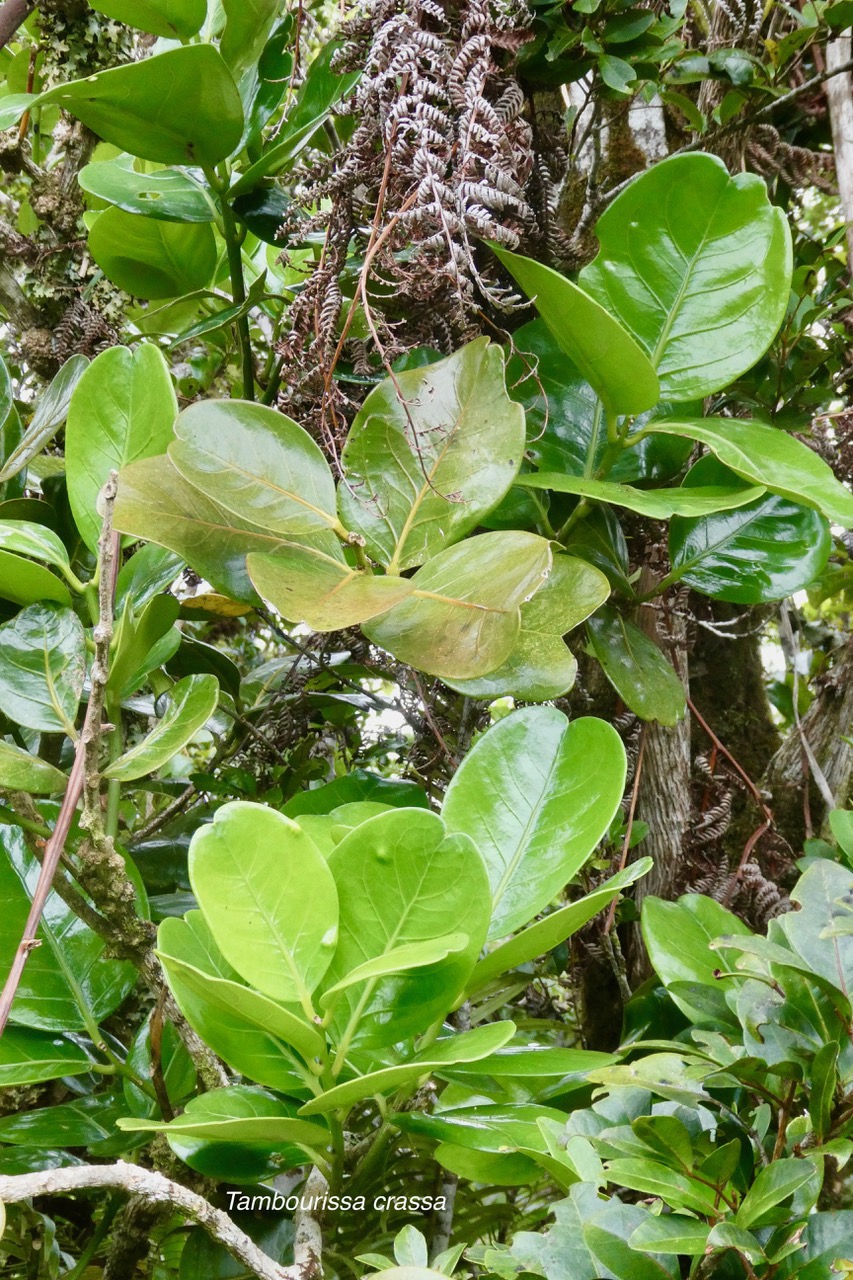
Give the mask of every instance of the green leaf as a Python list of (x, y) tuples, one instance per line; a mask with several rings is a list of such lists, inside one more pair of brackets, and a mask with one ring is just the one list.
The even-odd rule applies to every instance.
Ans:
[(441, 1068), (463, 1062), (473, 1062), (488, 1056), (507, 1043), (515, 1033), (515, 1024), (507, 1021), (491, 1023), (438, 1041), (407, 1062), (387, 1067), (342, 1083), (312, 1099), (301, 1107), (299, 1115), (311, 1115), (341, 1109), (349, 1109), (354, 1103), (378, 1094), (389, 1093), (401, 1086), (425, 1078)]
[(338, 498), (342, 522), (365, 538), (368, 553), (395, 573), (420, 565), (479, 525), (505, 494), (515, 478), (523, 456), (525, 435), (523, 410), (508, 397), (505, 386), (502, 351), (481, 337), (438, 363), (402, 372), (382, 382), (368, 395), (350, 429), (342, 455), (343, 479)]
[(43, 601), (68, 606), (72, 604), (71, 594), (64, 582), (42, 566), (4, 551), (0, 551), (0, 597), (23, 606), (35, 604)]
[(169, 448), (169, 458), (184, 478), (224, 508), (270, 532), (285, 535), (306, 535), (340, 528), (335, 509), (335, 490), (333, 476), (322, 452), (306, 431), (286, 416), (270, 408), (241, 400), (219, 401), (199, 401), (182, 412), (175, 423), (175, 441)]
[(853, 857), (853, 811), (849, 810), (835, 809), (830, 812), (828, 816), (829, 825), (834, 838), (844, 853), (849, 857)]
[(371, 978), (356, 990), (347, 990), (336, 1004), (333, 1028), (353, 1043), (373, 1046), (394, 1043), (429, 1026), (453, 1005), (477, 960), (488, 926), (488, 885), (482, 860), (474, 844), (464, 836), (448, 834), (440, 817), (422, 809), (394, 809), (357, 825), (331, 852), (328, 865), (336, 881), (341, 908), (338, 946), (326, 978), (327, 989), (340, 987), (356, 968), (372, 961), (383, 961), (400, 948), (443, 942), (450, 931), (458, 930), (468, 936), (464, 947), (447, 952), (447, 958), (395, 976)]
[(473, 1075), (488, 1076), (498, 1080), (510, 1079), (535, 1080), (584, 1081), (589, 1070), (609, 1065), (617, 1060), (613, 1055), (582, 1049), (571, 1049), (541, 1045), (510, 1046), (474, 1064), (463, 1064), (448, 1069), (448, 1073), (455, 1078)]
[(562, 637), (598, 608), (610, 594), (609, 582), (601, 572), (583, 560), (559, 554), (553, 557), (551, 573), (532, 599), (521, 605), (519, 638), (508, 659), (494, 672), (475, 680), (445, 682), (467, 696), (492, 699), (509, 694), (525, 701), (546, 701), (562, 695), (573, 686), (577, 667), (574, 657), (562, 641)]
[(295, 622), (305, 622), (314, 632), (334, 631), (357, 624), (383, 613), (409, 596), (414, 589), (410, 580), (399, 577), (373, 575), (370, 571), (353, 568), (347, 563), (342, 551), (335, 548), (337, 555), (309, 546), (285, 543), (271, 555), (250, 554), (247, 558), (247, 568), (251, 579), (261, 597), (272, 605), (282, 616)]
[(219, 700), (219, 685), (214, 675), (197, 674), (186, 677), (174, 686), (170, 703), (161, 720), (143, 740), (120, 757), (105, 770), (103, 776), (125, 782), (142, 777), (159, 769), (191, 741), (213, 713)]
[(95, 10), (129, 25), (158, 36), (174, 39), (187, 39), (197, 34), (205, 20), (207, 9), (206, 0), (95, 0), (92, 6)]
[(653, 433), (685, 436), (706, 444), (722, 462), (737, 474), (754, 483), (762, 485), (783, 496), (821, 511), (828, 519), (845, 527), (853, 526), (853, 495), (835, 477), (826, 462), (804, 444), (781, 429), (748, 419), (707, 418), (681, 421), (656, 421), (644, 428)]
[(591, 648), (608, 679), (626, 705), (644, 720), (655, 720), (670, 727), (683, 717), (686, 707), (684, 687), (668, 659), (654, 641), (612, 607), (605, 606), (587, 624)]
[(85, 1050), (72, 1040), (57, 1035), (8, 1025), (0, 1039), (0, 1087), (28, 1085), (61, 1077), (84, 1074), (90, 1070), (93, 1060)]
[(824, 1140), (829, 1136), (835, 1093), (838, 1082), (838, 1067), (839, 1047), (837, 1043), (826, 1043), (819, 1049), (813, 1060), (811, 1076), (811, 1090), (809, 1096), (808, 1109), (813, 1129), (819, 1139)]
[(485, 860), (492, 893), (492, 919), (488, 938), (498, 939), (527, 923), (577, 874), (606, 832), (622, 798), (626, 768), (624, 749), (616, 731), (602, 720), (581, 717), (570, 724), (562, 711), (541, 707), (517, 711), (493, 725), (468, 754), (447, 788), (442, 814), (449, 830), (463, 832), (473, 838)]
[(7, 94), (0, 98), (0, 130), (4, 131), (14, 126), (36, 100), (36, 95), (28, 93), (19, 93), (17, 94)]
[(82, 692), (86, 665), (84, 631), (79, 619), (71, 610), (52, 605), (31, 605), (0, 627), (0, 709), (16, 723), (36, 730), (74, 734), (73, 726)]
[(435, 965), (452, 954), (468, 950), (470, 940), (467, 934), (457, 932), (420, 942), (403, 944), (368, 960), (357, 966), (332, 986), (326, 989), (320, 999), (320, 1007), (327, 1007), (336, 995), (352, 986), (372, 980), (405, 973), (410, 970)]
[[(476, 1148), (489, 1153), (525, 1149), (542, 1153), (548, 1151), (539, 1123), (545, 1119), (565, 1127), (565, 1113), (537, 1104), (482, 1104), (454, 1106), (431, 1113), (408, 1111), (395, 1114), (392, 1121), (404, 1131), (465, 1148)], [(442, 1070), (441, 1074), (461, 1075), (460, 1064)], [(493, 1061), (495, 1054), (483, 1061)], [(477, 1061), (472, 1064), (476, 1075)]]
[(78, 354), (70, 357), (62, 366), (50, 384), (40, 395), (32, 418), (20, 441), (8, 455), (0, 470), (0, 484), (4, 484), (22, 471), (43, 449), (66, 419), (72, 393), (89, 362), (84, 355)]
[[(710, 950), (709, 944), (724, 934), (749, 935), (750, 929), (712, 898), (694, 894), (683, 895), (677, 902), (666, 902), (654, 896), (644, 898), (642, 910), (642, 934), (652, 965), (666, 987), (679, 983), (693, 983), (725, 991), (733, 985), (733, 979), (716, 977), (716, 971), (722, 967), (731, 967), (717, 951)], [(702, 1013), (675, 992), (671, 997), (690, 1020), (703, 1021)]]
[(690, 516), (701, 516), (744, 506), (765, 491), (761, 486), (748, 489), (715, 485), (693, 488), (684, 487), (668, 489), (641, 490), (611, 481), (590, 479), (551, 472), (541, 472), (518, 476), (516, 485), (528, 488), (553, 490), (623, 507), (655, 519), (667, 519), (673, 515)]
[(644, 1252), (671, 1254), (703, 1255), (710, 1228), (695, 1218), (666, 1213), (660, 1217), (649, 1216), (630, 1236), (628, 1242), (632, 1248)]
[(741, 1254), (752, 1262), (760, 1262), (765, 1261), (765, 1254), (758, 1240), (752, 1234), (730, 1221), (726, 1220), (716, 1224), (709, 1233), (706, 1244), (708, 1249), (735, 1249)]
[(716, 1191), (653, 1160), (627, 1158), (610, 1160), (607, 1164), (608, 1179), (612, 1184), (662, 1198), (665, 1203), (677, 1209), (685, 1209), (708, 1215), (714, 1212), (717, 1196)]
[(226, 804), (216, 812), (213, 823), (197, 830), (190, 844), (189, 880), (203, 913), (225, 958), (245, 980), (276, 1000), (302, 1004), (306, 1011), (310, 1008), (310, 995), (328, 968), (337, 942), (338, 906), (336, 885), (327, 864), (312, 842), (294, 822), (275, 811), (253, 803), (236, 801)]
[(784, 211), (770, 203), (765, 182), (756, 175), (743, 173), (730, 177), (723, 163), (713, 155), (694, 154), (670, 158), (641, 173), (599, 218), (595, 230), (600, 246), (599, 256), (581, 272), (582, 287), (620, 319), (647, 352), (660, 379), (661, 394), (674, 398), (702, 398), (728, 385), (756, 363), (770, 345), (785, 316), (792, 271), (791, 237)]
[(374, 801), (395, 807), (429, 809), (429, 802), (423, 791), (414, 783), (393, 779), (388, 779), (366, 770), (356, 769), (320, 786), (297, 793), (283, 806), (282, 812), (293, 819), (302, 814), (330, 814), (342, 805), (362, 801)]
[(773, 1210), (802, 1186), (814, 1177), (815, 1167), (809, 1160), (792, 1158), (778, 1160), (761, 1169), (742, 1201), (735, 1217), (735, 1225), (744, 1229), (763, 1225)]
[(134, 350), (119, 345), (99, 354), (80, 379), (71, 397), (66, 430), (66, 471), (70, 504), (78, 528), (89, 550), (96, 551), (102, 520), (97, 510), (97, 498), (111, 471), (134, 461), (162, 453), (171, 437), (172, 425), (178, 408), (167, 364), (158, 348), (145, 342)]
[(83, 190), (130, 214), (146, 215), (150, 218), (183, 223), (207, 223), (215, 221), (217, 214), (215, 206), (205, 187), (185, 170), (164, 168), (148, 173), (138, 170), (133, 156), (121, 155), (112, 160), (89, 163), (79, 172), (78, 181)]
[[(491, 1187), (521, 1187), (541, 1177), (541, 1171), (536, 1162), (527, 1155), (517, 1154), (493, 1153), (441, 1142), (434, 1150), (433, 1157), (438, 1165), (462, 1178)], [(429, 1275), (432, 1279), (432, 1273), (426, 1272), (423, 1280)]]
[(36, 99), (33, 106), (54, 104), (64, 108), (109, 143), (136, 156), (165, 164), (215, 166), (239, 145), (243, 130), (243, 111), (236, 85), (219, 52), (211, 44), (198, 44), (175, 49), (51, 88)]
[(660, 387), (653, 367), (645, 353), (621, 324), (588, 294), (555, 271), (533, 260), (491, 245), (492, 250), (532, 300), (556, 339), (611, 414), (637, 414), (653, 407), (660, 398)]
[(257, 63), (262, 53), (272, 26), (281, 8), (280, 0), (221, 0), (226, 19), (225, 25), (220, 41), (221, 53), (236, 80)]
[(467, 679), (490, 673), (507, 660), (518, 639), (521, 624), (519, 607), (546, 581), (552, 560), (549, 542), (528, 532), (488, 532), (440, 552), (409, 580), (413, 587), (411, 596), (363, 628), (369, 639), (416, 668), (443, 678)]
[[(512, 1246), (512, 1258), (525, 1271), (547, 1276), (549, 1280), (600, 1280), (602, 1270), (584, 1238), (583, 1223), (600, 1210), (601, 1202), (593, 1185), (585, 1183), (571, 1187), (568, 1198), (550, 1206), (555, 1221), (544, 1233), (522, 1232), (515, 1234)], [(644, 1219), (638, 1217), (635, 1227)]]
[(64, 792), (68, 780), (65, 774), (51, 764), (4, 740), (0, 740), (0, 788), (27, 792), (31, 794), (50, 794)]
[(121, 700), (131, 696), (141, 685), (148, 674), (170, 658), (181, 643), (181, 636), (175, 625), (180, 613), (180, 602), (170, 594), (156, 595), (143, 606), (138, 614), (131, 608), (122, 611), (115, 635), (107, 686), (110, 695)]
[(837, 1280), (838, 1270), (833, 1264), (850, 1253), (849, 1242), (853, 1233), (853, 1210), (833, 1210), (809, 1215), (801, 1237), (802, 1249), (787, 1257), (780, 1265), (776, 1273), (780, 1280)]
[(170, 298), (204, 288), (210, 283), (216, 269), (218, 254), (212, 227), (206, 223), (184, 223), (169, 222), (126, 212), (116, 207), (110, 207), (99, 214), (89, 232), (88, 244), (92, 257), (110, 281), (128, 293), (144, 299)]
[(602, 910), (627, 887), (651, 870), (652, 860), (645, 856), (604, 882), (600, 887), (569, 905), (551, 913), (488, 953), (477, 965), (468, 986), (468, 992), (476, 992), (493, 978), (530, 961), (557, 947)]
[(18, 553), (57, 567), (68, 570), (69, 562), (67, 550), (57, 534), (44, 526), (22, 520), (0, 520), (0, 549)]
[(252, 1091), (251, 1101), (247, 1096), (250, 1091), (244, 1090), (235, 1098), (230, 1088), (210, 1091), (189, 1101), (183, 1114), (170, 1122), (125, 1116), (117, 1121), (118, 1127), (127, 1131), (165, 1132), (171, 1135), (228, 1142), (259, 1143), (293, 1143), (311, 1149), (325, 1150), (329, 1140), (328, 1130), (323, 1125), (297, 1118), (295, 1104), (268, 1096), (259, 1091)]
[(190, 911), (183, 919), (167, 918), (160, 926), (158, 944), (164, 969), (178, 1005), (190, 1025), (212, 1050), (239, 1074), (285, 1093), (303, 1085), (285, 1043), (266, 1028), (271, 1023), (281, 1030), (287, 1022), (289, 1041), (307, 1056), (317, 1052), (316, 1031), (291, 1008), (272, 1014), (269, 1007), (273, 1002), (242, 984), (239, 976), (223, 957), (199, 911)]
[(0, 1118), (0, 1142), (41, 1147), (77, 1147), (86, 1146), (114, 1136), (115, 1121), (125, 1108), (120, 1100), (111, 1094), (104, 1096), (83, 1096), (61, 1105), (44, 1107)]
[(853, 893), (853, 872), (848, 868), (826, 860), (818, 860), (811, 864), (790, 894), (791, 900), (801, 908), (786, 914), (780, 921), (781, 928), (789, 944), (807, 963), (814, 972), (845, 993), (853, 990), (853, 935), (834, 934), (830, 931), (834, 925), (849, 923)]

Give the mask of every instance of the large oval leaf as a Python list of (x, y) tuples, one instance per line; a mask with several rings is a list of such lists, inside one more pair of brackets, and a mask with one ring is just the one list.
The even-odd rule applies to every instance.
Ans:
[[(664, 985), (676, 987), (671, 993), (673, 1000), (690, 1019), (703, 1020), (701, 1010), (692, 1005), (679, 991), (678, 984), (702, 985), (724, 990), (733, 986), (734, 979), (719, 976), (721, 962), (719, 952), (710, 949), (709, 943), (724, 935), (749, 934), (751, 930), (714, 899), (696, 894), (688, 894), (671, 903), (650, 895), (644, 899), (642, 909), (642, 934), (651, 963)], [(723, 967), (731, 969), (732, 965), (725, 961)]]
[(20, 748), (0, 739), (0, 788), (27, 792), (31, 794), (50, 794), (64, 792), (68, 780), (65, 774), (48, 762)]
[(13, 554), (0, 550), (0, 597), (26, 607), (44, 600), (67, 606), (73, 604), (69, 588), (54, 574), (43, 566)]
[(300, 1003), (307, 1012), (311, 1008), (310, 995), (330, 965), (337, 938), (338, 914), (337, 890), (330, 870), (314, 844), (295, 823), (270, 808), (247, 802), (231, 802), (217, 810), (213, 823), (196, 831), (189, 849), (189, 875), (194, 894), (224, 956), (243, 978), (265, 994), (285, 1003)]
[(112, 206), (98, 215), (89, 232), (88, 244), (92, 257), (110, 281), (129, 294), (145, 299), (171, 298), (205, 288), (211, 281), (217, 266), (218, 253), (212, 227), (207, 223), (183, 223), (165, 221), (128, 212)]
[(159, 769), (191, 741), (215, 710), (219, 697), (219, 685), (215, 676), (208, 674), (197, 674), (185, 677), (174, 686), (170, 703), (161, 720), (143, 740), (120, 757), (105, 770), (103, 776), (127, 782), (142, 777)]
[(440, 678), (467, 679), (491, 673), (507, 660), (515, 645), (521, 628), (520, 606), (542, 586), (550, 570), (552, 557), (549, 542), (535, 535), (521, 532), (496, 532), (480, 535), (441, 552), (410, 579), (413, 589), (411, 596), (364, 627), (365, 635), (401, 660)]
[(129, 25), (162, 37), (174, 39), (187, 39), (196, 34), (204, 23), (207, 11), (206, 0), (97, 0), (92, 6), (95, 10)]
[(605, 606), (587, 624), (591, 647), (605, 674), (626, 706), (645, 720), (655, 720), (664, 725), (673, 726), (686, 712), (686, 700), (684, 688), (680, 679), (669, 661), (653, 639), (613, 608)]
[(500, 501), (514, 479), (522, 460), (525, 436), (523, 411), (506, 394), (501, 350), (481, 337), (443, 360), (423, 368), (408, 370), (382, 382), (368, 396), (352, 424), (342, 456), (344, 479), (338, 493), (342, 522), (365, 537), (368, 553), (396, 573), (418, 565), (471, 530)]
[(65, 570), (69, 568), (69, 560), (66, 548), (56, 533), (42, 525), (23, 520), (0, 520), (0, 548), (36, 559)]
[(343, 990), (335, 1010), (334, 1026), (338, 1035), (343, 1035), (352, 1016), (357, 1020), (349, 1033), (352, 1043), (373, 1046), (397, 1042), (425, 1029), (446, 1011), (463, 989), (485, 939), (489, 919), (488, 884), (482, 859), (470, 839), (448, 834), (439, 816), (421, 809), (391, 810), (362, 823), (341, 841), (329, 856), (329, 866), (336, 881), (341, 905), (339, 943), (325, 980), (329, 987), (340, 985), (355, 968), (405, 946), (429, 942), (456, 930), (468, 936), (466, 944), (443, 959), (405, 974), (378, 976), (355, 988)]
[(63, 732), (73, 736), (76, 716), (82, 692), (86, 666), (85, 635), (79, 619), (69, 608), (38, 604), (27, 607), (0, 628), (0, 709), (17, 724), (47, 732)]
[(492, 243), (491, 248), (529, 296), (556, 339), (611, 414), (638, 414), (653, 407), (661, 397), (658, 378), (648, 356), (617, 319), (588, 294), (554, 270), (533, 260), (497, 247)]
[(98, 496), (111, 471), (136, 460), (164, 452), (171, 437), (177, 403), (168, 368), (159, 348), (144, 342), (135, 350), (118, 345), (103, 352), (89, 365), (72, 393), (66, 428), (66, 470), (69, 499), (77, 527), (90, 550), (96, 550), (102, 521), (97, 509)]
[(143, 214), (156, 219), (186, 223), (206, 223), (216, 221), (216, 208), (207, 190), (186, 171), (166, 168), (147, 173), (139, 171), (133, 156), (121, 155), (112, 160), (92, 162), (83, 168), (78, 177), (79, 184), (85, 191), (131, 214)]
[(307, 432), (289, 418), (273, 409), (245, 401), (207, 401), (198, 402), (182, 412), (175, 423), (175, 441), (169, 448), (169, 458), (184, 478), (234, 514), (276, 534), (305, 535), (340, 528), (336, 513), (334, 480), (323, 454)]
[(174, 1135), (213, 1140), (252, 1143), (295, 1143), (324, 1150), (329, 1140), (328, 1132), (323, 1125), (297, 1118), (295, 1104), (252, 1090), (252, 1103), (247, 1105), (248, 1090), (239, 1090), (231, 1106), (232, 1090), (228, 1088), (209, 1092), (189, 1101), (183, 1114), (170, 1122), (126, 1117), (117, 1122), (119, 1128), (131, 1131), (160, 1131)]
[(88, 1052), (72, 1040), (55, 1034), (49, 1035), (27, 1028), (8, 1026), (0, 1040), (0, 1087), (39, 1083), (43, 1081), (86, 1073), (91, 1069), (93, 1060)]
[(197, 44), (161, 53), (143, 60), (106, 70), (80, 80), (61, 84), (41, 95), (33, 105), (54, 104), (63, 107), (108, 142), (136, 156), (166, 164), (214, 166), (229, 155), (239, 144), (243, 133), (243, 111), (237, 87), (219, 52), (211, 44)]
[(596, 223), (600, 254), (580, 275), (584, 288), (622, 321), (647, 352), (659, 376), (662, 395), (680, 399), (703, 397), (725, 387), (749, 368), (765, 353), (784, 319), (792, 271), (791, 239), (784, 211), (770, 203), (765, 182), (756, 175), (743, 173), (730, 177), (723, 163), (713, 155), (695, 154), (671, 158), (644, 171), (610, 206)]
[(570, 723), (560, 710), (545, 707), (520, 710), (498, 722), (477, 742), (456, 773), (446, 793), (442, 814), (449, 830), (467, 833), (476, 843), (485, 860), (491, 886), (492, 912), (489, 939), (501, 938), (533, 919), (581, 869), (606, 831), (622, 798), (626, 767), (624, 749), (616, 731), (602, 720), (584, 717)]
[(284, 542), (273, 555), (250, 554), (247, 558), (247, 566), (251, 579), (262, 598), (272, 604), (284, 618), (305, 623), (317, 632), (337, 630), (363, 622), (384, 612), (410, 595), (414, 589), (410, 580), (394, 575), (382, 576), (351, 567), (346, 561), (341, 549), (334, 555), (318, 548)]

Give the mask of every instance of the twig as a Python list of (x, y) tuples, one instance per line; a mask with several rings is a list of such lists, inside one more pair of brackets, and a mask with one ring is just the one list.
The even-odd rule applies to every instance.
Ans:
[(459, 1179), (457, 1174), (447, 1171), (442, 1179), (439, 1197), (444, 1199), (444, 1206), (436, 1211), (435, 1228), (431, 1243), (430, 1257), (433, 1261), (444, 1251), (448, 1248), (451, 1240), (454, 1211)]
[(295, 1262), (290, 1266), (282, 1266), (267, 1255), (222, 1211), (213, 1206), (201, 1196), (153, 1171), (119, 1161), (112, 1165), (84, 1165), (11, 1176), (0, 1176), (0, 1202), (13, 1203), (39, 1196), (60, 1194), (97, 1189), (119, 1190), (131, 1194), (152, 1205), (165, 1205), (199, 1225), (260, 1280), (306, 1280), (319, 1275), (319, 1255), (312, 1240), (300, 1252), (298, 1227), (294, 1250)]
[(322, 1233), (320, 1212), (311, 1206), (318, 1199), (323, 1200), (329, 1190), (329, 1184), (320, 1170), (314, 1167), (309, 1174), (300, 1197), (299, 1206), (294, 1215), (294, 1265), (284, 1270), (291, 1276), (297, 1276), (304, 1280), (314, 1277), (318, 1280), (322, 1277)]
[[(644, 722), (640, 734), (637, 760), (624, 840), (618, 870), (622, 871), (626, 868), (634, 819), (637, 805), (642, 772), (646, 733), (646, 726)], [(604, 931), (605, 938), (610, 932), (615, 921), (616, 898), (614, 898), (610, 905)]]
[(801, 742), (802, 751), (815, 783), (828, 810), (837, 808), (837, 802), (805, 732), (799, 712), (799, 672), (798, 667), (799, 643), (792, 626), (787, 601), (782, 600), (779, 611), (780, 637), (786, 661), (790, 663), (792, 672), (792, 705), (795, 727)]
[(35, 6), (27, 0), (7, 0), (0, 8), (0, 50), (14, 37), (17, 31), (27, 18)]
[(746, 771), (714, 732), (688, 695), (687, 702), (691, 712), (718, 750), (727, 759), (746, 785), (762, 812), (768, 824), (773, 825), (773, 814), (758, 787)]

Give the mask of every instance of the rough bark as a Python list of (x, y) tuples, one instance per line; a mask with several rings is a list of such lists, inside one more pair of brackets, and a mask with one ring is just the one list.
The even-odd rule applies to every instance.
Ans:
[(826, 83), (826, 95), (830, 119), (838, 189), (841, 206), (846, 226), (846, 239), (849, 264), (853, 264), (853, 83), (850, 72), (839, 72), (839, 68), (849, 62), (851, 57), (851, 33), (849, 29), (836, 39), (829, 42), (826, 47), (827, 70), (832, 76)]

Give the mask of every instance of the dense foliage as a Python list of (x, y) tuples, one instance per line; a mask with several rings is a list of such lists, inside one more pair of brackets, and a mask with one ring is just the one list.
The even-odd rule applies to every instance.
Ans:
[(299, 1280), (390, 1272), (387, 1280), (531, 1274), (549, 1280), (832, 1280), (853, 1268), (853, 819), (853, 645), (849, 633), (853, 513), (845, 192), (853, 192), (842, 110), (850, 97), (850, 3), (677, 3), (371, 0), (347, 13), (271, 0), (6, 0), (0, 7), (0, 248), (0, 1090), (0, 1274), (10, 1280)]

